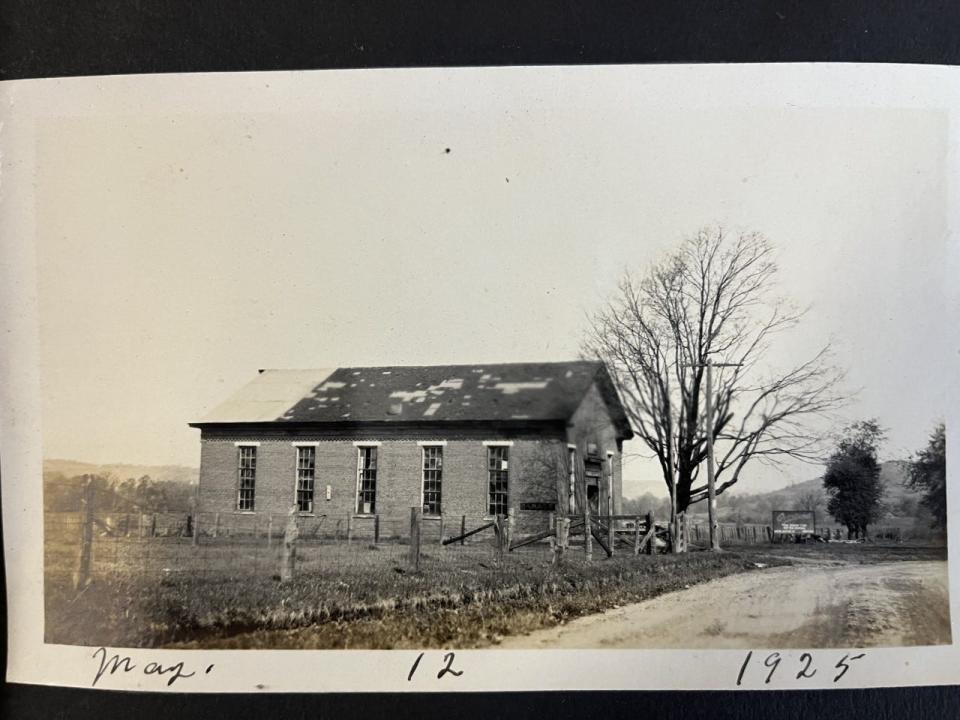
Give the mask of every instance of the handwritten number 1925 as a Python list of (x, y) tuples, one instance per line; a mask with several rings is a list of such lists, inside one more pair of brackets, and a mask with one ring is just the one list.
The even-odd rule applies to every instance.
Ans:
[[(800, 668), (795, 676), (797, 680), (811, 678), (816, 674), (817, 670), (813, 666), (813, 658), (812, 654), (805, 652), (799, 656)], [(864, 657), (865, 653), (854, 655), (845, 654), (836, 664), (833, 668), (839, 671), (833, 679), (833, 682), (838, 682), (848, 671), (851, 667), (851, 663)], [(764, 684), (769, 684), (772, 680), (783, 659), (779, 652), (773, 652), (764, 659), (763, 665), (770, 669), (764, 680)], [(751, 662), (753, 653), (749, 650), (739, 670), (736, 685), (741, 686), (748, 667)]]

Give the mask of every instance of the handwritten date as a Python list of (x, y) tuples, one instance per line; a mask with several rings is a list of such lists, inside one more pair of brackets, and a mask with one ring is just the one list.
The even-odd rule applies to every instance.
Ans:
[[(814, 677), (819, 669), (814, 666), (814, 658), (810, 653), (804, 652), (800, 655), (794, 679), (799, 680)], [(832, 679), (835, 684), (850, 670), (852, 662), (864, 658), (865, 653), (860, 653), (855, 655), (845, 654), (832, 666), (831, 672), (835, 673)], [(762, 665), (768, 670), (763, 680), (763, 684), (770, 684), (784, 659), (779, 652), (772, 652), (763, 660)], [(749, 651), (746, 656), (740, 668), (737, 678), (736, 685), (741, 687), (748, 669), (753, 659), (753, 651)]]
[[(99, 680), (106, 674), (113, 675), (119, 672), (124, 674), (139, 671), (144, 675), (165, 678), (167, 686), (171, 686), (178, 680), (195, 676), (198, 671), (187, 671), (184, 661), (166, 665), (156, 662), (148, 662), (141, 667), (134, 663), (131, 657), (115, 654), (109, 657), (106, 648), (100, 647), (91, 656), (100, 663), (93, 680), (92, 686), (96, 686)], [(203, 674), (209, 674), (215, 666), (211, 664), (204, 669)]]

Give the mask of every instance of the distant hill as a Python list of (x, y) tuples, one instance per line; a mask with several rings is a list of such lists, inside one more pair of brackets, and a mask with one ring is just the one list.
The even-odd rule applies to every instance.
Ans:
[[(827, 497), (822, 484), (822, 476), (765, 493), (750, 494), (724, 493), (718, 497), (719, 520), (726, 522), (750, 522), (769, 523), (773, 510), (792, 510), (809, 509), (812, 503), (820, 525), (836, 525), (835, 521), (826, 513)], [(899, 527), (916, 535), (928, 534), (931, 519), (928, 511), (919, 502), (921, 495), (905, 485), (909, 469), (909, 463), (905, 461), (887, 461), (882, 463), (880, 476), (885, 488), (883, 500), (884, 512), (876, 527)], [(706, 507), (699, 503), (693, 513), (695, 522), (706, 517)]]
[(83, 492), (81, 478), (85, 475), (94, 476), (93, 491), (94, 504), (97, 512), (135, 512), (139, 511), (162, 512), (188, 512), (197, 491), (198, 469), (174, 465), (155, 466), (126, 464), (99, 464), (63, 459), (45, 459), (43, 465), (44, 507), (47, 512), (74, 512), (78, 510)]
[[(812, 494), (822, 493), (824, 498), (823, 512), (825, 512), (826, 495), (823, 489), (823, 480), (822, 476), (765, 493), (749, 494), (732, 494), (726, 498), (724, 505), (737, 507), (742, 513), (747, 513), (757, 507), (776, 509), (803, 509), (804, 503), (808, 503)], [(905, 485), (910, 465), (905, 461), (886, 461), (881, 464), (880, 478), (886, 488), (883, 501), (890, 511), (901, 507), (905, 499), (909, 507), (919, 496)]]
[(200, 469), (178, 465), (140, 465), (116, 463), (112, 464), (98, 464), (66, 459), (43, 459), (43, 472), (45, 478), (52, 479), (59, 475), (66, 479), (87, 474), (108, 477), (115, 482), (121, 482), (130, 478), (137, 479), (146, 476), (157, 482), (175, 482), (197, 484)]

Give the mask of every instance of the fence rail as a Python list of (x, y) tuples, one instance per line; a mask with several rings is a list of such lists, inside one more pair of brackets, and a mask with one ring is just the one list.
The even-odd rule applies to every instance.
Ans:
[(653, 522), (652, 515), (578, 516), (545, 515), (542, 529), (526, 526), (521, 531), (507, 515), (485, 522), (472, 521), (466, 516), (424, 518), (419, 508), (412, 508), (409, 517), (305, 516), (296, 513), (251, 515), (208, 512), (193, 513), (101, 511), (93, 506), (92, 495), (85, 494), (80, 512), (45, 513), (45, 559), (47, 571), (68, 578), (75, 589), (80, 589), (96, 578), (150, 576), (172, 581), (192, 574), (214, 579), (243, 575), (276, 577), (283, 582), (302, 572), (320, 572), (367, 566), (399, 572), (433, 563), (467, 572), (478, 564), (507, 569), (517, 563), (591, 562), (595, 546), (608, 554), (652, 554), (669, 543), (669, 529)]
[[(608, 557), (653, 554), (657, 551), (705, 547), (709, 537), (708, 525), (680, 516), (676, 534), (668, 523), (658, 523), (652, 512), (641, 515), (598, 513), (587, 507), (582, 514), (543, 514), (542, 523), (517, 527), (513, 516), (473, 519), (465, 515), (424, 517), (420, 508), (411, 508), (408, 516), (306, 515), (291, 510), (288, 514), (196, 512), (119, 512), (95, 508), (92, 484), (83, 487), (80, 512), (45, 514), (45, 569), (66, 579), (78, 591), (96, 577), (154, 576), (173, 580), (188, 574), (213, 578), (267, 575), (286, 582), (301, 572), (322, 572), (369, 566), (378, 570), (402, 572), (433, 564), (467, 573), (479, 563), (509, 570), (510, 564), (534, 563), (592, 562), (596, 550)], [(778, 539), (769, 525), (720, 523), (719, 529), (721, 545), (770, 543)], [(885, 538), (900, 539), (899, 530), (883, 529)]]

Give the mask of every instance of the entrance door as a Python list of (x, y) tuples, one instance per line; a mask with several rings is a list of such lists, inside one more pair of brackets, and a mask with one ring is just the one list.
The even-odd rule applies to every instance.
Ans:
[[(593, 517), (597, 517), (599, 514), (599, 488), (597, 484), (588, 484), (587, 487), (587, 499), (590, 509), (590, 513)], [(588, 483), (590, 479), (588, 477)]]

